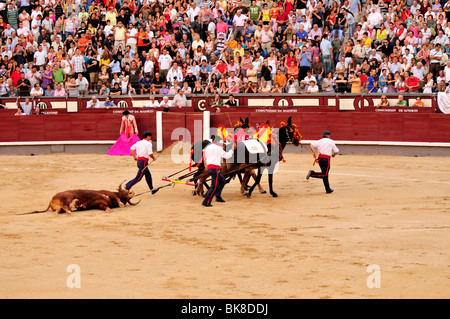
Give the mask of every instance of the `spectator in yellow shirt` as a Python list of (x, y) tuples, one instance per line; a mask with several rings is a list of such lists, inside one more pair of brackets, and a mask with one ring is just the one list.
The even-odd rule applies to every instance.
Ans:
[(369, 47), (369, 48), (371, 47), (372, 39), (369, 37), (367, 32), (364, 32), (363, 35), (362, 39), (360, 39), (364, 42), (363, 43), (366, 48)]
[(239, 42), (237, 42), (236, 47), (234, 50), (234, 55), (236, 58), (236, 53), (238, 52), (240, 57), (243, 57), (245, 53), (245, 51), (243, 47), (242, 49), (242, 44)]
[(105, 21), (110, 20), (112, 26), (115, 26), (117, 23), (117, 14), (116, 10), (112, 7), (110, 7), (105, 17)]
[(388, 34), (387, 30), (384, 26), (384, 24), (381, 24), (381, 28), (377, 30), (376, 37), (376, 44), (380, 44), (386, 39)]

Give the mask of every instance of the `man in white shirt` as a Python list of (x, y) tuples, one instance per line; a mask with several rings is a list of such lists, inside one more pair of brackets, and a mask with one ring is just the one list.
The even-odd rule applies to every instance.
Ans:
[(85, 77), (80, 73), (79, 73), (77, 78), (76, 81), (77, 86), (78, 84), (78, 89), (79, 95), (86, 95), (88, 91), (89, 83)]
[(160, 105), (158, 101), (156, 100), (154, 95), (153, 94), (150, 98), (150, 101), (144, 106), (147, 107), (159, 107)]
[(29, 34), (30, 30), (28, 27), (24, 26), (23, 22), (19, 22), (19, 28), (17, 30), (17, 35), (19, 36), (23, 34), (26, 36)]
[(154, 162), (156, 159), (153, 154), (152, 147), (152, 133), (147, 131), (143, 133), (143, 139), (135, 144), (130, 148), (132, 156), (137, 163), (138, 171), (136, 177), (128, 182), (125, 187), (126, 190), (129, 190), (136, 184), (145, 176), (146, 181), (149, 188), (154, 195), (159, 189), (153, 189), (152, 178), (151, 174), (147, 165), (150, 157)]
[(203, 50), (204, 46), (204, 41), (199, 37), (201, 36), (197, 34), (195, 37), (195, 39), (192, 43), (192, 48), (194, 51), (197, 50), (198, 46), (200, 46)]
[(193, 2), (187, 13), (192, 23), (193, 21), (194, 23), (194, 18), (199, 15), (200, 11), (200, 7), (199, 7), (194, 3)]
[(371, 12), (368, 16), (368, 23), (378, 29), (383, 21), (383, 17), (379, 11), (377, 10), (375, 6), (373, 6)]
[(137, 50), (137, 35), (138, 31), (137, 30), (133, 25), (132, 23), (129, 23), (128, 29), (126, 35), (127, 40), (126, 45), (129, 45), (134, 51), (135, 53)]
[(163, 51), (163, 54), (159, 56), (158, 60), (160, 67), (160, 75), (163, 81), (166, 81), (168, 70), (169, 72), (170, 65), (172, 61), (172, 59), (167, 50), (165, 48)]
[(166, 82), (168, 82), (172, 85), (174, 84), (174, 80), (175, 80), (181, 83), (184, 80), (183, 75), (181, 70), (178, 66), (178, 64), (177, 62), (173, 62), (172, 67), (168, 72), (167, 75)]
[(168, 108), (173, 106), (172, 101), (169, 100), (167, 96), (164, 96), (162, 101), (160, 102), (159, 106), (161, 107)]
[(233, 22), (234, 28), (234, 32), (233, 34), (235, 39), (239, 39), (239, 38), (241, 34), (244, 29), (245, 22), (248, 18), (246, 15), (242, 14), (242, 10), (240, 9), (238, 9), (235, 16), (234, 17)]
[(435, 48), (433, 48), (430, 52), (429, 56), (430, 60), (430, 64), (429, 71), (433, 74), (433, 78), (436, 79), (439, 73), (440, 67), (440, 61), (442, 58), (443, 54), (441, 50), (441, 45), (439, 42), (435, 44)]
[(39, 14), (32, 20), (31, 27), (32, 32), (36, 39), (39, 35), (40, 34), (40, 30), (42, 18), (43, 17)]
[(92, 96), (91, 100), (87, 102), (86, 108), (99, 108), (101, 107), (99, 101), (96, 96)]
[(212, 207), (211, 202), (213, 197), (216, 196), (216, 202), (226, 202), (221, 198), (221, 193), (225, 184), (225, 179), (220, 171), (222, 159), (227, 159), (232, 158), (233, 152), (236, 148), (236, 143), (234, 143), (231, 151), (225, 152), (220, 144), (222, 139), (218, 136), (212, 136), (212, 143), (207, 146), (204, 150), (204, 156), (206, 163), (208, 172), (211, 177), (211, 185), (203, 201), (202, 205), (208, 207)]
[(187, 105), (187, 100), (182, 89), (178, 89), (177, 93), (174, 97), (173, 101), (173, 105), (181, 109), (182, 107), (186, 107)]
[[(326, 130), (323, 133), (323, 138), (318, 141), (314, 142), (310, 144), (310, 148), (312, 152), (314, 157), (318, 163), (321, 169), (321, 172), (316, 172), (312, 170), (309, 171), (306, 177), (307, 181), (310, 177), (317, 178), (321, 178), (323, 181), (327, 195), (333, 192), (333, 189), (330, 188), (328, 176), (330, 168), (330, 159), (336, 155), (339, 151), (334, 142), (330, 137), (331, 132)], [(315, 149), (317, 149), (319, 153), (317, 157)]]
[(444, 69), (445, 79), (446, 84), (450, 83), (450, 59), (449, 62), (448, 60)]
[(47, 63), (47, 53), (45, 49), (44, 51), (42, 44), (39, 44), (38, 49), (39, 50), (34, 53), (34, 65), (38, 66), (36, 67), (45, 66)]
[(148, 54), (146, 57), (146, 61), (145, 61), (143, 70), (145, 75), (152, 75), (153, 73), (154, 64), (152, 60), (151, 61), (151, 56)]
[[(411, 71), (414, 75), (416, 77), (419, 79), (423, 79), (423, 78), (425, 74), (425, 68), (424, 68), (422, 63), (420, 62), (418, 62), (415, 66), (411, 68)], [(449, 79), (450, 77), (450, 71), (449, 73)]]

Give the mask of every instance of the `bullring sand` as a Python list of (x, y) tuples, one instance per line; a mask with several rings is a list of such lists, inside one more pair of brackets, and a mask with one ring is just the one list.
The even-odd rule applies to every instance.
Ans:
[[(30, 215), (17, 214), (45, 208), (55, 193), (70, 189), (115, 189), (122, 180), (133, 178), (137, 170), (133, 158), (91, 154), (54, 154), (30, 156), (0, 156), (2, 174), (0, 224), (0, 298), (368, 298), (450, 298), (450, 160), (444, 157), (419, 157), (343, 155), (332, 159), (330, 180), (335, 192), (326, 196), (321, 180), (305, 180), (306, 172), (313, 167), (311, 154), (286, 154), (287, 163), (281, 163), (274, 179), (278, 198), (255, 192), (250, 200), (239, 194), (237, 178), (226, 186), (223, 193), (226, 203), (214, 203), (212, 208), (201, 207), (201, 198), (191, 195), (192, 186), (177, 185), (162, 189), (155, 195), (143, 194), (139, 205), (113, 209), (111, 213), (95, 210), (55, 216), (52, 212)], [(161, 178), (188, 166), (173, 163), (168, 149), (150, 165), (155, 186), (165, 185)], [(67, 285), (68, 265), (79, 265), (81, 288), (70, 289)], [(371, 288), (367, 284), (369, 265), (377, 265), (380, 275), (379, 288)], [(134, 189), (137, 193), (147, 191), (146, 183), (142, 180)], [(262, 186), (267, 189), (267, 177), (263, 175)]]

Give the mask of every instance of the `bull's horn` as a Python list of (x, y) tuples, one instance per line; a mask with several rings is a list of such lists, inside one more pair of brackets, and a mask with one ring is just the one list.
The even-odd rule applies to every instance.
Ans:
[(120, 184), (118, 188), (119, 191), (123, 190), (122, 187), (123, 183), (127, 180), (123, 180)]
[(141, 201), (140, 199), (138, 202), (134, 203), (132, 203), (130, 199), (128, 202), (128, 203), (133, 206), (138, 205)]

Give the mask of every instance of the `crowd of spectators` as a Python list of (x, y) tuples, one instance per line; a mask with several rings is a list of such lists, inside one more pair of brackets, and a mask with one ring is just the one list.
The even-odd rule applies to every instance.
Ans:
[(131, 0), (24, 0), (10, 1), (0, 0), (0, 32), (1, 40), (0, 95), (26, 97), (95, 95), (99, 97), (143, 94), (177, 96), (180, 103), (184, 103), (186, 94), (204, 94), (267, 93), (397, 93), (416, 92), (431, 93), (446, 90), (450, 79), (450, 40), (450, 0), (366, 0), (285, 0), (281, 1), (231, 0)]

